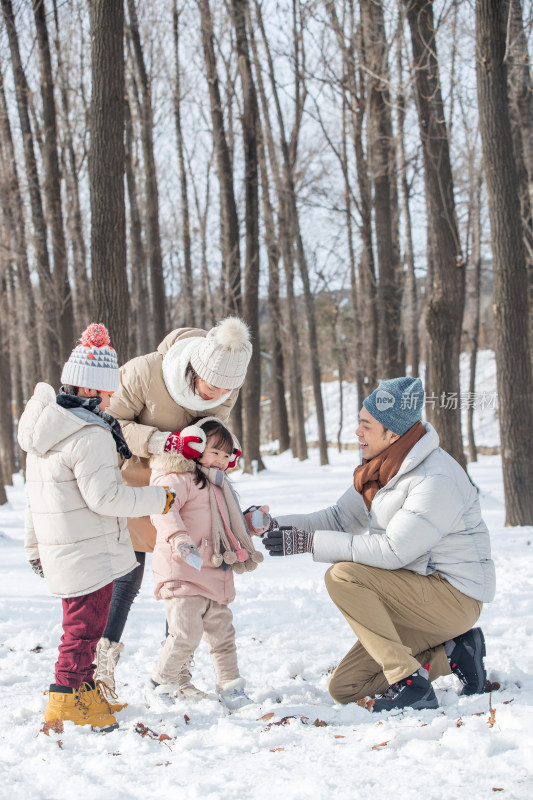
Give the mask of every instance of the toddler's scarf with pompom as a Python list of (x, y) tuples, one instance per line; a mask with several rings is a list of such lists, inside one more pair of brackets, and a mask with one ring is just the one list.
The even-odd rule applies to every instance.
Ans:
[(212, 535), (213, 551), (212, 562), (214, 566), (220, 566), (224, 563), (229, 564), (236, 573), (240, 574), (244, 572), (254, 570), (263, 559), (263, 555), (256, 551), (251, 537), (247, 529), (245, 521), (233, 488), (220, 469), (213, 468), (199, 467), (209, 482), (206, 487), (209, 492), (212, 523)]

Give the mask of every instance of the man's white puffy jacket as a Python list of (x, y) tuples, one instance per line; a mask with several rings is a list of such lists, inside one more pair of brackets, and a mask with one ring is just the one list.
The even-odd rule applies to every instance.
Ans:
[(481, 515), (477, 491), (460, 465), (440, 447), (438, 434), (430, 424), (425, 423), (426, 434), (416, 443), (403, 462), (398, 473), (376, 493), (369, 512), (361, 495), (352, 487), (345, 492), (334, 506), (308, 515), (290, 515), (276, 518), (281, 526), (288, 524), (314, 532), (313, 555), (315, 561), (332, 563), (349, 561), (389, 570), (405, 568), (424, 576), (438, 572), (461, 592), (482, 602), (492, 601), (495, 591), (495, 571), (491, 555), (489, 533)]
[(137, 564), (125, 518), (161, 513), (166, 504), (166, 493), (162, 486), (135, 488), (123, 486), (115, 443), (109, 428), (103, 419), (85, 409), (69, 410), (57, 405), (54, 389), (46, 383), (38, 383), (21, 417), (18, 430), (18, 443), (28, 454), (26, 465), (26, 494), (25, 547), (28, 560), (40, 558), (47, 583), (52, 594), (61, 597), (75, 597), (93, 592), (134, 569)]

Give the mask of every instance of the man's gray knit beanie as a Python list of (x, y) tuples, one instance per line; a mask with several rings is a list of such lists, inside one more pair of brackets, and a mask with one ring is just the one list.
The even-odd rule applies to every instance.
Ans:
[(379, 385), (363, 402), (365, 409), (377, 420), (389, 430), (401, 436), (409, 430), (421, 418), (424, 399), (424, 390), (420, 378), (404, 377), (400, 377), (382, 381)]

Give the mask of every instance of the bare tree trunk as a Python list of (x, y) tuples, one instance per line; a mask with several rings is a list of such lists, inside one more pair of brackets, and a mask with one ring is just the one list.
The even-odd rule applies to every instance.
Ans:
[(271, 204), (270, 197), (269, 179), (261, 125), (259, 124), (258, 156), (261, 174), (261, 191), (265, 229), (265, 241), (268, 259), (269, 274), (268, 293), (268, 301), (271, 347), (271, 405), (272, 411), (271, 438), (279, 440), (279, 451), (283, 452), (290, 447), (289, 428), (285, 396), (282, 318), (280, 303), (280, 281), (279, 268), (280, 252), (275, 230), (274, 212)]
[(250, 328), (252, 341), (254, 345), (245, 383), (243, 388), (244, 402), (244, 437), (243, 447), (244, 461), (243, 472), (253, 474), (253, 461), (256, 461), (258, 471), (264, 469), (260, 451), (260, 425), (261, 371), (261, 355), (259, 329), (259, 213), (257, 136), (258, 118), (257, 96), (251, 68), (247, 31), (248, 7), (248, 0), (231, 0), (231, 8), (236, 38), (238, 62), (242, 88), (243, 102), (242, 122), (244, 146), (245, 170), (245, 209), (246, 245), (245, 287), (243, 309), (244, 317)]
[(221, 209), (223, 224), (223, 239), (224, 247), (223, 256), (225, 275), (225, 286), (227, 293), (226, 311), (240, 316), (242, 303), (241, 296), (241, 278), (239, 244), (239, 225), (233, 185), (233, 171), (228, 143), (226, 137), (214, 47), (213, 24), (208, 0), (197, 0), (201, 18), (202, 41), (209, 93), (218, 175), (220, 185)]
[[(285, 275), (286, 293), (286, 323), (287, 335), (285, 339), (288, 356), (286, 363), (289, 379), (290, 392), (291, 426), (290, 444), (294, 457), (305, 460), (308, 456), (306, 439), (299, 338), (297, 323), (298, 316), (294, 294), (294, 260), (290, 221), (291, 215), (288, 198), (291, 191), (286, 183), (287, 178), (286, 171), (282, 177), (274, 140), (265, 90), (262, 82), (259, 61), (256, 54), (256, 72), (260, 93), (262, 109), (270, 162), (275, 183), (278, 202), (279, 239)], [(255, 11), (267, 57), (269, 75), (271, 86), (275, 87), (275, 83), (272, 59), (264, 27), (259, 3), (255, 0)], [(282, 113), (278, 110), (278, 122)]]
[[(213, 155), (212, 153), (207, 163), (205, 181), (205, 201), (202, 209), (196, 183), (192, 179), (192, 186), (200, 233), (201, 249), (201, 290), (199, 303), (200, 309), (200, 313), (199, 326), (205, 329), (210, 329), (215, 324), (216, 318), (210, 277), (208, 268), (207, 255), (207, 223), (209, 210), (210, 192), (210, 177)], [(192, 176), (192, 169), (189, 161), (189, 172)]]
[(93, 318), (107, 325), (120, 362), (126, 361), (129, 351), (129, 298), (126, 267), (125, 212), (124, 183), (124, 99), (125, 95), (123, 35), (124, 27), (124, 11), (122, 3), (105, 0), (90, 0), (91, 47), (92, 63), (91, 140), (89, 167), (92, 224), (91, 231), (92, 280), (93, 286)]
[(521, 0), (507, 0), (508, 6), (508, 16), (501, 20), (506, 29), (506, 58), (510, 64), (508, 77), (511, 101), (515, 108), (519, 124), (523, 155), (528, 175), (528, 187), (529, 205), (533, 208), (533, 85), (526, 33), (523, 22)]
[(310, 289), (308, 269), (301, 233), (297, 207), (294, 174), (299, 127), (305, 99), (305, 90), (302, 79), (303, 71), (300, 66), (300, 52), (303, 48), (301, 31), (297, 25), (295, 5), (293, 2), (293, 48), (295, 63), (295, 121), (289, 145), (285, 132), (285, 126), (270, 54), (262, 20), (256, 3), (256, 13), (260, 22), (263, 39), (268, 56), (270, 82), (275, 105), (279, 130), (282, 158), (284, 190), (286, 194), (285, 206), (288, 214), (289, 247), (296, 245), (296, 255), (303, 287), (308, 331), (310, 358), (310, 366), (317, 421), (320, 458), (321, 464), (327, 464), (328, 460), (323, 403), (322, 398), (320, 368), (313, 297)]
[(11, 374), (11, 347), (13, 343), (8, 331), (8, 321), (12, 316), (9, 311), (7, 279), (8, 265), (6, 256), (4, 252), (0, 257), (0, 376), (4, 401), (0, 410), (0, 504), (2, 504), (2, 486), (12, 484), (12, 476), (15, 470), (14, 461), (14, 445), (12, 409), (12, 400), (13, 396)]
[(44, 186), (50, 223), (54, 266), (53, 273), (53, 283), (55, 295), (55, 304), (58, 311), (58, 331), (60, 358), (63, 363), (70, 354), (74, 338), (72, 298), (69, 281), (66, 245), (64, 232), (61, 196), (61, 179), (58, 154), (56, 112), (54, 96), (54, 84), (46, 19), (45, 0), (33, 0), (33, 6), (39, 52), (41, 73), (41, 91), (43, 106), (43, 117), (45, 181)]
[(401, 313), (403, 282), (403, 275), (399, 252), (398, 203), (396, 180), (395, 147), (392, 125), (388, 54), (382, 0), (360, 0), (363, 41), (363, 57), (368, 76), (368, 147), (370, 171), (374, 188), (375, 231), (379, 268), (379, 310), (380, 374), (388, 378), (404, 375), (405, 369), (401, 339)]
[(467, 410), (467, 421), (469, 456), (469, 461), (473, 462), (477, 461), (477, 449), (475, 441), (474, 424), (476, 372), (480, 325), (481, 271), (482, 261), (481, 252), (482, 236), (481, 213), (482, 176), (479, 172), (476, 180), (471, 179), (471, 191), (470, 200), (472, 224), (472, 253), (471, 257), (472, 267), (470, 286), (470, 295), (472, 306), (472, 326), (470, 360), (469, 389), (469, 402)]
[(153, 116), (150, 80), (146, 70), (139, 29), (135, 0), (127, 0), (129, 19), (128, 31), (133, 45), (134, 60), (139, 78), (142, 100), (140, 109), (141, 115), (141, 137), (144, 161), (146, 194), (146, 227), (147, 251), (150, 272), (153, 336), (158, 344), (167, 333), (165, 314), (165, 296), (159, 222), (159, 202), (156, 169), (153, 144)]
[(465, 290), (465, 273), (457, 227), (448, 139), (440, 83), (432, 5), (425, 0), (404, 0), (411, 33), (420, 134), (423, 149), (428, 200), (430, 234), (434, 264), (433, 288), (427, 310), (429, 384), (426, 378), (426, 393), (436, 398), (432, 417), (440, 438), (441, 446), (464, 467), (466, 462), (463, 450), (459, 396), (459, 362)]
[[(403, 36), (399, 35), (397, 43), (397, 71), (399, 82), (399, 87), (397, 101), (398, 130), (397, 135), (397, 152), (400, 189), (400, 198), (401, 210), (404, 221), (404, 230), (406, 275), (405, 288), (407, 310), (405, 323), (408, 355), (407, 361), (411, 367), (411, 376), (418, 377), (420, 360), (418, 326), (419, 316), (411, 217), (410, 208), (410, 189), (407, 174), (407, 161), (405, 149), (405, 132), (406, 100), (404, 92), (403, 75), (403, 61), (402, 52), (405, 45)], [(404, 28), (400, 20), (400, 31)]]
[[(345, 207), (346, 229), (349, 258), (350, 293), (352, 312), (354, 322), (353, 347), (353, 353), (355, 380), (357, 392), (357, 402), (360, 406), (365, 395), (364, 386), (364, 371), (362, 339), (363, 335), (359, 322), (360, 298), (357, 284), (356, 265), (353, 237), (352, 204), (352, 192), (349, 180), (348, 165), (348, 143), (347, 120), (348, 107), (345, 94), (343, 100), (343, 140), (342, 151)], [(353, 410), (357, 414), (358, 408)]]
[(78, 175), (79, 169), (78, 160), (75, 152), (70, 114), (68, 83), (60, 45), (59, 24), (57, 8), (57, 0), (53, 0), (55, 27), (55, 47), (57, 55), (58, 66), (57, 71), (63, 117), (63, 127), (62, 134), (66, 160), (66, 166), (64, 170), (67, 190), (67, 228), (72, 244), (72, 256), (74, 277), (73, 296), (73, 302), (74, 330), (81, 331), (90, 323), (91, 290), (87, 272), (87, 257), (84, 230), (80, 200), (79, 179)]
[(34, 241), (36, 261), (39, 278), (42, 312), (42, 325), (41, 376), (56, 387), (59, 383), (61, 365), (59, 343), (57, 335), (57, 310), (55, 302), (55, 296), (47, 246), (47, 230), (44, 215), (40, 184), (29, 113), (29, 99), (30, 91), (25, 75), (20, 54), (12, 4), (11, 0), (1, 0), (1, 3), (9, 41), (17, 102), (23, 142), (26, 172), (34, 232)]
[(273, 86), (281, 138), (281, 148), (289, 203), (292, 240), (296, 243), (297, 260), (303, 287), (307, 322), (310, 368), (317, 424), (319, 454), (321, 466), (329, 463), (321, 382), (321, 375), (314, 302), (310, 286), (308, 265), (302, 238), (297, 203), (294, 174), (301, 119), (303, 114), (306, 92), (304, 81), (305, 69), (304, 59), (303, 30), (298, 25), (297, 3), (293, 0), (293, 47), (295, 67), (295, 120), (291, 134), (290, 145), (286, 141), (283, 119), (276, 85)]
[(181, 12), (178, 11), (176, 0), (173, 0), (173, 23), (175, 63), (174, 111), (175, 119), (180, 181), (181, 201), (181, 229), (184, 265), (183, 298), (184, 319), (186, 327), (195, 327), (195, 306), (193, 290), (193, 278), (191, 252), (191, 243), (187, 178), (181, 117), (181, 87), (179, 49), (179, 16)]
[(531, 457), (531, 442), (533, 438), (533, 417), (531, 410), (533, 383), (528, 337), (527, 281), (526, 261), (521, 229), (518, 184), (512, 150), (512, 140), (506, 83), (505, 50), (505, 22), (506, 5), (494, 0), (476, 0), (476, 56), (480, 128), (488, 194), (493, 261), (497, 372), (503, 475), (506, 510), (506, 525), (533, 525), (533, 461)]
[(519, 168), (519, 176), (524, 171), (520, 197), (528, 273), (530, 351), (533, 365), (533, 82), (526, 33), (523, 22), (521, 0), (510, 0), (506, 23), (506, 58), (508, 65), (508, 80), (511, 105), (511, 118), (513, 137), (515, 144), (515, 159)]
[(131, 274), (131, 306), (132, 328), (130, 339), (130, 357), (150, 352), (153, 340), (150, 335), (149, 304), (146, 299), (149, 297), (145, 255), (142, 237), (142, 226), (138, 200), (135, 172), (133, 161), (133, 126), (129, 102), (126, 97), (125, 106), (125, 126), (126, 134), (125, 157), (125, 169), (130, 212), (130, 230), (131, 252), (130, 258)]
[(4, 232), (2, 239), (8, 253), (10, 248), (12, 261), (16, 265), (17, 283), (12, 309), (15, 313), (15, 322), (18, 335), (17, 354), (21, 372), (21, 382), (25, 399), (29, 397), (40, 375), (39, 346), (35, 321), (37, 316), (33, 289), (31, 281), (27, 250), (24, 207), (18, 175), (14, 148), (3, 83), (3, 78), (0, 71), (0, 159), (2, 182), (0, 189), (0, 203), (4, 216)]
[(359, 191), (359, 200), (361, 251), (359, 267), (359, 318), (364, 330), (361, 354), (364, 366), (364, 395), (359, 396), (359, 403), (377, 386), (378, 380), (377, 354), (378, 349), (377, 287), (372, 238), (372, 209), (371, 188), (363, 143), (363, 131), (366, 107), (364, 80), (360, 78), (358, 88), (355, 52), (355, 41), (356, 37), (353, 0), (347, 0), (348, 35), (346, 37), (338, 17), (333, 0), (327, 0), (325, 4), (344, 60), (344, 70), (350, 103), (350, 113), (352, 124), (352, 134)]

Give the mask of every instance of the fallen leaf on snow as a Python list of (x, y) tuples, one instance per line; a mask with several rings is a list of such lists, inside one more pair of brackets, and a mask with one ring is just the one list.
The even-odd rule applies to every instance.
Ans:
[(277, 752), (284, 751), (285, 748), (283, 747), (280, 747), (276, 748), (270, 749), (270, 752)]
[(328, 723), (324, 721), (317, 718), (313, 723), (314, 726), (317, 727), (325, 727), (329, 724)]
[(274, 716), (274, 712), (270, 712), (266, 714), (265, 714), (256, 721), (267, 721), (273, 717)]
[(272, 722), (266, 727), (269, 728), (274, 725), (277, 726), (285, 725), (290, 724), (290, 719), (296, 719), (295, 715), (287, 715), (289, 716), (282, 717), (279, 721), (275, 722)]
[(167, 740), (171, 740), (173, 738), (165, 734), (158, 734), (154, 731), (146, 726), (141, 722), (137, 722), (135, 726), (134, 731), (138, 733), (143, 738), (147, 736), (152, 739), (157, 740), (163, 743), (171, 749), (167, 743)]
[(158, 738), (158, 734), (157, 734), (152, 730), (140, 722), (137, 722), (134, 729), (141, 737), (149, 736), (151, 738)]
[(343, 738), (347, 738), (343, 735), (334, 735), (334, 738), (338, 739)]
[(392, 740), (387, 740), (383, 742), (375, 745), (370, 749), (376, 750), (379, 749), (388, 745), (388, 743)]
[(40, 730), (48, 736), (50, 729), (56, 733), (62, 733), (64, 729), (63, 722), (59, 719), (54, 719), (44, 723), (43, 728)]

